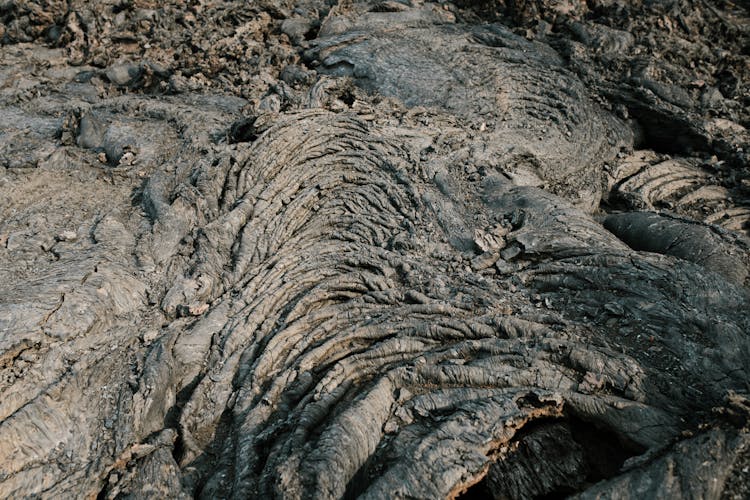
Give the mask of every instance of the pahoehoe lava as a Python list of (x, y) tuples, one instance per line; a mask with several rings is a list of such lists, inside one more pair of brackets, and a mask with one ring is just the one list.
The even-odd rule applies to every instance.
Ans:
[(658, 2), (510, 0), (472, 2), (268, 0), (258, 2), (18, 1), (0, 7), (0, 498), (632, 498), (743, 498), (750, 494), (750, 377), (750, 134), (750, 57), (747, 3), (682, 0)]

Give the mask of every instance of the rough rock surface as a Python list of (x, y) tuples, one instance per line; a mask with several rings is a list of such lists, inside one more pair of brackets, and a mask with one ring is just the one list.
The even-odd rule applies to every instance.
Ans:
[(584, 498), (746, 498), (750, 493), (750, 311), (749, 29), (748, 3), (683, 0), (653, 2), (520, 0), (441, 3), (416, 1), (262, 2), (17, 1), (0, 5), (0, 497), (90, 498), (525, 498), (569, 495)]

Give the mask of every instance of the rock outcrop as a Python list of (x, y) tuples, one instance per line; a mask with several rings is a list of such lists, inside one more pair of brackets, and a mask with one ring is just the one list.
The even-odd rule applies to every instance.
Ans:
[[(723, 49), (748, 38), (746, 6), (683, 1), (649, 6), (619, 2), (339, 2), (191, 2), (190, 6), (141, 2), (73, 2), (12, 2), (0, 8), (3, 41), (0, 82), (0, 497), (183, 498), (529, 498), (546, 496), (743, 498), (748, 492), (750, 334), (748, 208), (747, 53), (719, 62), (703, 43)], [(658, 51), (674, 55), (681, 46), (683, 58), (705, 65), (688, 70)], [(705, 36), (705, 41), (687, 42), (679, 31)], [(724, 36), (708, 25), (714, 17), (725, 24)], [(661, 29), (649, 39), (642, 26)]]

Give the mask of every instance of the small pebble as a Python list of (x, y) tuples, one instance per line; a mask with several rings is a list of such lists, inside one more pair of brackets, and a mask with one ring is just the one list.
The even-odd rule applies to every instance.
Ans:
[(121, 64), (116, 64), (111, 66), (106, 70), (105, 75), (110, 82), (116, 85), (121, 86), (127, 85), (140, 76), (142, 70), (138, 64), (130, 63), (123, 63)]
[(67, 230), (62, 232), (55, 238), (59, 241), (75, 241), (77, 238), (77, 233), (71, 230)]

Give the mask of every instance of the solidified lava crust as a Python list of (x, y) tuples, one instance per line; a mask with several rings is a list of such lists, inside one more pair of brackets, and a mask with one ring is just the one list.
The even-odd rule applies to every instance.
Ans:
[(750, 494), (750, 288), (750, 4), (723, 0), (460, 0), (455, 3), (414, 0), (109, 1), (0, 1), (0, 498), (497, 498), (747, 498)]

